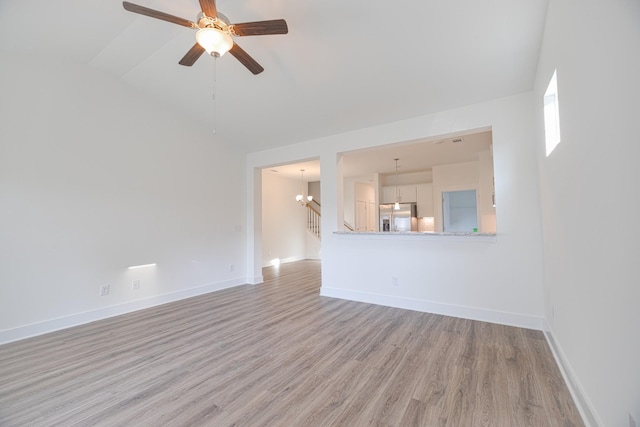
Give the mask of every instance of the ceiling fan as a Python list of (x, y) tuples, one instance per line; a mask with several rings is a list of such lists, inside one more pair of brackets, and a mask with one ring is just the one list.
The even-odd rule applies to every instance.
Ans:
[(217, 11), (215, 0), (199, 0), (201, 11), (197, 18), (197, 23), (192, 21), (125, 1), (123, 1), (123, 7), (128, 11), (173, 23), (198, 30), (196, 37), (197, 42), (184, 56), (179, 62), (180, 65), (189, 66), (193, 65), (196, 61), (205, 51), (215, 57), (221, 56), (228, 51), (250, 71), (254, 74), (258, 74), (264, 71), (263, 67), (233, 41), (232, 36), (248, 36), (259, 35), (288, 34), (288, 29), (286, 21), (282, 19), (231, 24), (225, 16)]

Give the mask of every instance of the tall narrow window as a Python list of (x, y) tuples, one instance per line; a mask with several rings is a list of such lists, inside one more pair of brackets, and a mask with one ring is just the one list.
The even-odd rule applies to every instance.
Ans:
[(546, 154), (548, 157), (550, 154), (560, 142), (560, 132), (559, 109), (556, 71), (555, 69), (553, 75), (549, 83), (544, 96), (544, 110), (545, 132)]

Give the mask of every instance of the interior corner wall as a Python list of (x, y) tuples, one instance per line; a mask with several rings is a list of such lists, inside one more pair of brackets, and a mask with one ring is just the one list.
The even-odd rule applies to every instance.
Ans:
[[(5, 54), (0, 66), (0, 229), (0, 343), (18, 339), (246, 282), (244, 227), (245, 203), (245, 156), (228, 145), (214, 139), (210, 131), (134, 91), (120, 81), (87, 67), (38, 60)], [(99, 296), (100, 286), (109, 284), (109, 295)], [(156, 266), (131, 270), (127, 267), (152, 263)], [(140, 280), (140, 289), (132, 290), (132, 280)]]
[[(592, 1), (572, 0), (551, 0), (536, 78), (535, 97), (544, 242), (545, 314), (552, 342), (589, 423), (601, 426), (629, 426), (629, 414), (640, 424), (640, 308), (640, 287), (636, 268), (640, 247), (635, 230), (640, 214), (640, 180), (638, 130), (640, 87), (640, 2), (632, 0)], [(561, 142), (547, 158), (544, 149), (543, 96), (555, 68), (557, 73)]]
[(343, 198), (344, 200), (344, 222), (355, 229), (355, 194), (356, 178), (346, 178), (344, 184)]
[(312, 196), (315, 200), (321, 200), (321, 190), (320, 181), (311, 181), (313, 182), (308, 182), (308, 194)]
[[(538, 178), (531, 92), (519, 95), (424, 116), (249, 154), (246, 161), (248, 168), (284, 163), (306, 158), (320, 157), (322, 193), (322, 294), (326, 295), (533, 328), (542, 329), (542, 259)], [(495, 179), (496, 183), (498, 234), (495, 241), (454, 241), (435, 238), (412, 238), (408, 236), (377, 236), (336, 234), (342, 227), (344, 212), (342, 205), (344, 196), (341, 160), (343, 152), (479, 129), (493, 129)], [(396, 277), (400, 286), (393, 286), (392, 277)]]
[(300, 193), (300, 181), (278, 177), (270, 170), (263, 170), (262, 177), (262, 267), (270, 266), (272, 260), (278, 259), (282, 262), (290, 262), (305, 259), (307, 250), (305, 222), (307, 209), (300, 206), (295, 200), (295, 196)]

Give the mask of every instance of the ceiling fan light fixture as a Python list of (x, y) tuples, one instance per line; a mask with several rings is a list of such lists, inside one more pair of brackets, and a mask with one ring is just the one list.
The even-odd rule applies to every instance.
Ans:
[(199, 45), (203, 47), (208, 54), (218, 57), (222, 56), (233, 47), (233, 41), (230, 35), (216, 28), (201, 28), (196, 34), (196, 39)]

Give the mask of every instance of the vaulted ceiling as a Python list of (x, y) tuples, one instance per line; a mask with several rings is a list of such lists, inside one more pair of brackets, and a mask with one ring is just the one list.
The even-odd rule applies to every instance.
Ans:
[[(392, 1), (367, 0), (217, 0), (217, 7), (232, 23), (285, 18), (290, 31), (285, 35), (235, 37), (235, 41), (266, 69), (262, 74), (253, 75), (229, 54), (215, 60), (205, 54), (190, 68), (177, 63), (195, 42), (195, 30), (127, 12), (118, 0), (55, 0), (1, 0), (0, 5), (0, 51), (41, 58), (44, 68), (49, 60), (66, 61), (91, 67), (112, 75), (156, 100), (186, 113), (244, 151), (256, 151), (417, 116), (527, 91), (532, 88), (547, 6), (546, 0), (444, 0), (404, 0)], [(200, 8), (197, 0), (132, 0), (138, 4), (195, 21)], [(216, 104), (214, 110), (214, 63)]]

